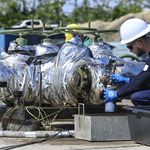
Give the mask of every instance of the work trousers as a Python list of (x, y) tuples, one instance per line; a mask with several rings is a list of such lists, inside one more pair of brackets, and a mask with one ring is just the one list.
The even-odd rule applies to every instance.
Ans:
[(131, 100), (134, 105), (137, 106), (150, 105), (150, 87), (148, 88), (147, 88), (141, 91), (136, 92), (131, 95)]

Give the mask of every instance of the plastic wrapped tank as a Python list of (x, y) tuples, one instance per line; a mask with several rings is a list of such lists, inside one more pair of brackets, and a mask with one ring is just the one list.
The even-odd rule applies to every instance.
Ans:
[[(35, 105), (39, 103), (40, 97), (40, 88), (41, 90), (41, 96), (43, 104), (50, 104), (55, 107), (63, 105), (66, 101), (73, 106), (76, 106), (79, 102), (83, 102), (87, 105), (93, 104), (98, 105), (103, 103), (103, 91), (107, 86), (110, 82), (109, 75), (113, 73), (117, 73), (127, 77), (131, 77), (137, 75), (142, 69), (145, 63), (133, 61), (129, 62), (125, 62), (124, 60), (113, 55), (109, 46), (102, 43), (95, 43), (88, 47), (84, 46), (79, 36), (75, 36), (77, 37), (72, 38), (59, 49), (59, 48), (51, 43), (43, 43), (39, 45), (29, 46), (15, 46), (15, 43), (11, 42), (9, 50), (13, 51), (18, 50), (17, 53), (8, 54), (3, 51), (1, 55), (0, 66), (1, 71), (0, 82), (7, 82), (7, 87), (1, 88), (0, 93), (0, 98), (5, 104), (11, 103), (13, 106), (14, 100), (14, 96), (13, 91), (22, 91), (24, 96), (22, 96), (25, 105)], [(42, 82), (40, 82), (40, 72), (42, 72)], [(42, 83), (41, 89), (40, 87), (40, 83)]]

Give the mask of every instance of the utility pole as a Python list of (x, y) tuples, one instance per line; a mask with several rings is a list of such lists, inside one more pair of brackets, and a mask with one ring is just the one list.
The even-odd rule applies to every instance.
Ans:
[(75, 24), (77, 21), (77, 0), (75, 0)]
[(74, 22), (77, 23), (77, 16), (78, 14), (77, 9), (78, 5), (77, 4), (77, 0), (74, 0), (74, 3), (69, 3), (69, 4), (74, 6)]
[(87, 21), (88, 15), (87, 4), (87, 0), (84, 0), (84, 4), (85, 16), (85, 21)]
[(21, 1), (23, 2), (23, 13), (26, 14), (26, 4), (25, 0)]

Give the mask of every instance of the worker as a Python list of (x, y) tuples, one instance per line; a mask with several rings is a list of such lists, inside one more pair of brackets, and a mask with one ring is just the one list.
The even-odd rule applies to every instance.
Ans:
[[(104, 98), (105, 98), (104, 102), (116, 101), (118, 98), (122, 98), (131, 95), (131, 100), (132, 102), (135, 106), (150, 105), (150, 56), (149, 56), (147, 60), (143, 69), (137, 76), (130, 78), (123, 77), (123, 76), (118, 74), (114, 74), (110, 75), (110, 79), (116, 84), (124, 84), (121, 88), (116, 91), (117, 90), (112, 90), (104, 89)], [(121, 44), (126, 44), (126, 47), (132, 52), (139, 56), (143, 55), (145, 53), (149, 55), (150, 55), (150, 27), (146, 22), (140, 19), (136, 18), (133, 18), (126, 21), (122, 24), (120, 28), (120, 32), (122, 40), (121, 39)]]
[[(78, 36), (82, 39), (83, 45), (87, 46), (92, 45), (92, 39), (91, 39), (87, 36), (83, 37), (85, 36), (82, 34)], [(69, 41), (71, 37), (72, 39), (73, 35), (71, 34), (67, 34), (66, 32), (65, 36), (66, 38), (65, 42)], [(68, 27), (79, 27), (77, 24), (73, 23), (68, 25), (66, 26)], [(72, 30), (75, 31), (77, 30)]]

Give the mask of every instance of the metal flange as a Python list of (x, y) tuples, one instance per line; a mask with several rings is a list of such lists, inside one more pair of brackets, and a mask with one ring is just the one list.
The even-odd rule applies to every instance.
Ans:
[(79, 66), (75, 71), (71, 80), (72, 85), (71, 88), (72, 86), (71, 90), (72, 94), (78, 98), (84, 98), (85, 94), (88, 93), (91, 87), (92, 81), (92, 79), (90, 71), (86, 65), (82, 65), (84, 66)]

